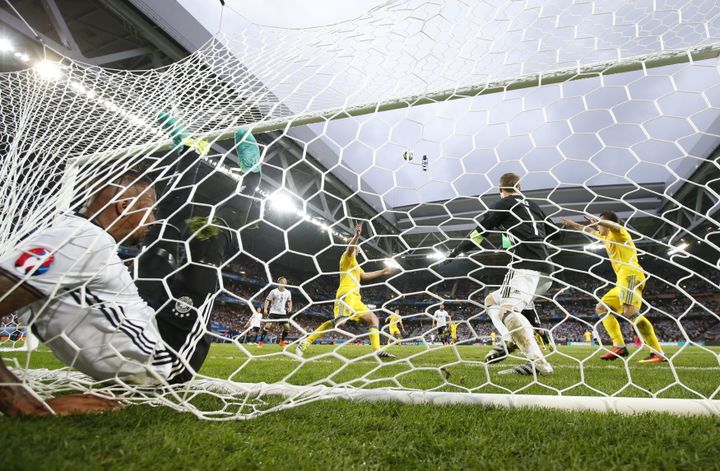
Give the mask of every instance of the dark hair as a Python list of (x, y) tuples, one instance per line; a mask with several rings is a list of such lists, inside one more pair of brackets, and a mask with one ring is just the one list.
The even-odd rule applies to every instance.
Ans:
[(286, 282), (288, 281), (286, 277), (284, 276), (279, 276), (277, 280), (278, 280), (278, 282), (281, 280), (285, 280)]
[(125, 186), (131, 185), (142, 185), (147, 187), (152, 186), (152, 182), (147, 176), (140, 172), (135, 170), (128, 170), (123, 174), (119, 177), (113, 181), (113, 183)]
[(615, 223), (620, 223), (620, 221), (616, 213), (613, 211), (607, 210), (609, 211), (604, 211), (599, 215), (600, 219), (611, 221)]
[(514, 193), (519, 191), (519, 184), (520, 178), (517, 174), (510, 172), (503, 174), (500, 178), (500, 189), (505, 191)]

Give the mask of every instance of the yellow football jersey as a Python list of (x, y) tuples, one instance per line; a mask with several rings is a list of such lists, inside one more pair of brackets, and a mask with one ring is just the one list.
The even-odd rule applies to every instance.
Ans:
[(602, 239), (611, 262), (614, 271), (617, 275), (621, 273), (631, 274), (637, 272), (642, 273), (642, 269), (639, 263), (636, 247), (629, 233), (624, 227), (619, 232), (609, 231), (607, 235), (603, 237), (598, 231), (594, 234)]
[(455, 322), (450, 322), (449, 327), (450, 325), (451, 336), (454, 337), (456, 336), (457, 330), (457, 323)]
[(339, 298), (350, 293), (355, 293), (359, 294), (361, 282), (361, 276), (364, 271), (358, 264), (356, 256), (350, 256), (346, 250), (341, 257), (339, 265), (340, 275), (340, 282), (336, 297)]
[(400, 316), (393, 313), (389, 317), (388, 322), (391, 327), (397, 326), (401, 321), (401, 317)]
[(586, 343), (587, 342), (590, 342), (592, 339), (592, 334), (588, 331), (587, 330), (584, 334)]

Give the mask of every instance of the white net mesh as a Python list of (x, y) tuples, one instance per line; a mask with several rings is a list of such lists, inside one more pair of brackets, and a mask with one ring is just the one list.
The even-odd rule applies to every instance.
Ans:
[[(103, 343), (127, 342), (138, 329), (155, 329), (143, 313), (123, 312), (128, 288), (100, 294), (107, 262), (92, 261), (91, 271), (72, 263), (74, 282), (62, 277), (13, 329), (26, 333), (28, 323), (51, 335), (37, 352), (15, 356), (14, 372), (42, 396), (77, 390), (117, 395), (130, 402), (168, 405), (210, 419), (242, 418), (329, 397), (376, 398), (421, 390), (471, 402), (488, 393), (514, 398), (532, 395), (615, 397), (686, 398), (701, 402), (703, 410), (717, 412), (718, 334), (718, 160), (720, 7), (713, 2), (601, 2), (413, 2), (391, 2), (353, 21), (320, 28), (289, 31), (250, 24), (229, 5), (223, 11), (223, 28), (200, 50), (168, 68), (137, 72), (107, 70), (66, 60), (0, 76), (0, 208), (0, 250), (12, 274), (37, 285), (52, 253), (56, 264), (84, 229), (75, 227), (28, 262), (17, 248), (37, 248), (34, 236), (66, 222), (62, 216), (105, 198), (104, 187), (132, 168), (151, 180), (158, 194), (157, 223), (140, 250), (127, 235), (117, 242), (143, 298), (158, 312), (159, 336), (170, 345), (173, 373), (190, 367), (202, 333), (214, 341), (194, 381), (169, 385), (161, 340), (136, 358), (114, 352), (131, 371), (148, 370), (161, 387), (136, 386), (139, 377), (98, 370), (85, 359), (104, 354), (96, 337), (74, 335), (78, 326), (117, 308), (123, 316), (104, 318)], [(582, 222), (582, 215), (613, 210), (630, 230), (648, 278), (642, 310), (664, 344), (667, 364), (637, 365), (649, 351), (640, 337), (629, 358), (599, 361), (612, 345), (594, 307), (615, 282), (604, 247), (576, 232), (550, 242), (553, 288), (535, 301), (555, 372), (552, 376), (500, 377), (497, 372), (525, 360), (520, 352), (501, 365), (485, 362), (495, 328), (486, 315), (485, 297), (501, 286), (510, 258), (498, 231), (490, 232), (474, 255), (442, 266), (442, 258), (464, 238), (497, 197), (497, 180), (505, 172), (518, 172), (525, 195), (543, 208), (552, 226), (560, 227), (560, 216)], [(364, 221), (360, 260), (367, 273), (393, 265), (397, 273), (367, 281), (360, 290), (364, 304), (379, 317), (382, 342), (396, 359), (379, 359), (372, 351), (368, 324), (349, 322), (321, 337), (300, 356), (296, 349), (317, 326), (333, 317), (341, 256), (357, 222)], [(256, 330), (249, 314), (263, 303), (281, 274), (287, 277), (293, 305), (287, 334), (276, 318)], [(443, 300), (457, 327), (455, 340), (441, 336), (433, 314)], [(74, 297), (82, 313), (49, 327), (58, 300)], [(102, 206), (101, 225), (110, 231), (118, 193)], [(619, 318), (627, 345), (640, 334), (634, 324)], [(402, 321), (402, 344), (387, 317), (398, 308)], [(175, 345), (166, 338), (179, 330), (196, 340)], [(1, 347), (19, 348), (11, 334), (0, 336)], [(170, 264), (159, 269), (151, 257), (159, 254)], [(259, 149), (261, 165), (246, 162)], [(276, 346), (284, 336), (289, 348)]]

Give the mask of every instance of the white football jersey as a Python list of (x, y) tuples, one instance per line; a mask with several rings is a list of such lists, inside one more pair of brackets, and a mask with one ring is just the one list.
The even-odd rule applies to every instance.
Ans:
[(158, 383), (158, 377), (167, 378), (170, 373), (172, 360), (169, 353), (164, 347), (154, 317), (154, 310), (141, 298), (128, 270), (117, 254), (115, 241), (105, 230), (84, 218), (73, 215), (61, 215), (51, 227), (33, 233), (11, 252), (0, 257), (0, 268), (22, 279), (47, 297), (34, 303), (28, 311), (34, 331), (62, 362), (98, 380), (120, 377), (129, 382), (144, 384)]
[(260, 312), (256, 311), (251, 315), (250, 324), (251, 328), (258, 328), (261, 326), (261, 322), (264, 315)]
[(287, 304), (291, 299), (291, 295), (290, 291), (286, 289), (282, 291), (278, 288), (276, 288), (271, 291), (267, 297), (268, 300), (270, 300), (270, 306), (269, 310), (270, 314), (280, 314), (284, 315), (287, 314)]
[(435, 311), (434, 316), (437, 328), (438, 327), (446, 327), (449, 319), (449, 315), (447, 311), (439, 309)]

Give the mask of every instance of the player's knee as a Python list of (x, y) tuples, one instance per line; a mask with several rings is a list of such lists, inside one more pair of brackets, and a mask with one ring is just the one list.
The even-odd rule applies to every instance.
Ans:
[(485, 306), (492, 306), (496, 304), (494, 296), (491, 294), (490, 294), (486, 296), (485, 301)]
[(601, 316), (606, 314), (607, 313), (607, 309), (603, 303), (598, 303), (595, 308), (595, 311), (596, 315)]
[(500, 306), (499, 313), (500, 320), (504, 323), (506, 318), (510, 313), (514, 312), (514, 306), (506, 304), (504, 304)]
[(375, 313), (371, 311), (364, 316), (364, 317), (369, 324), (374, 325), (378, 325), (379, 321)]

